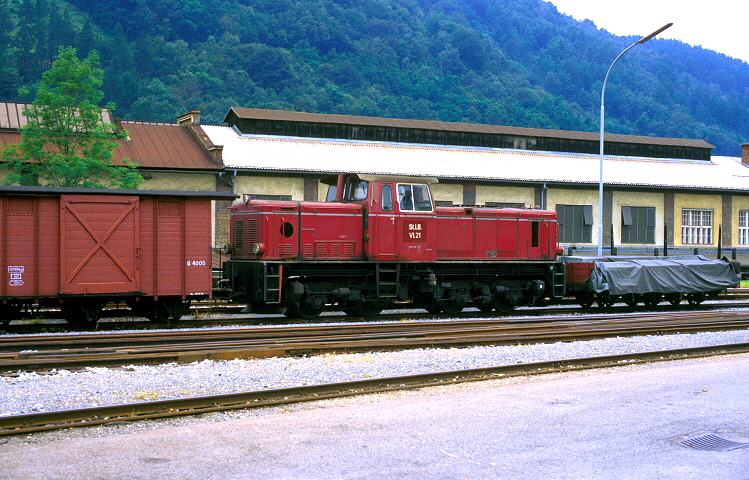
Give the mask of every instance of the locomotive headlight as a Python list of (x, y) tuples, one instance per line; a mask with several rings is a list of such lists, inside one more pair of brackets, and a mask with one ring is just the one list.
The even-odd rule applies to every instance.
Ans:
[(253, 246), (253, 253), (256, 255), (260, 255), (264, 253), (265, 253), (266, 249), (264, 244), (262, 243), (255, 243)]

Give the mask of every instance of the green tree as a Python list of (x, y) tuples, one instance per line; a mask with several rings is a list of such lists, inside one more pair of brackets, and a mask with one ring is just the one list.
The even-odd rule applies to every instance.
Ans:
[(77, 58), (76, 50), (71, 47), (60, 47), (57, 59), (49, 70), (43, 74), (34, 102), (23, 110), (28, 122), (21, 130), (22, 140), (20, 144), (7, 146), (3, 152), (3, 159), (12, 173), (5, 180), (9, 184), (59, 186), (64, 187), (96, 187), (137, 188), (143, 181), (134, 164), (125, 160), (122, 166), (115, 166), (112, 161), (112, 152), (118, 145), (117, 140), (126, 138), (125, 132), (118, 132), (115, 125), (104, 120), (114, 108), (113, 104), (107, 104), (104, 110), (98, 106), (104, 96), (101, 90), (103, 72), (99, 67), (98, 52), (92, 51), (83, 62)]

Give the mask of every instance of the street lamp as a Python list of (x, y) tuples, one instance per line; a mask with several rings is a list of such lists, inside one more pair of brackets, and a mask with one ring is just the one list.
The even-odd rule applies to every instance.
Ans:
[(669, 23), (652, 33), (642, 38), (628, 47), (619, 54), (609, 68), (605, 77), (603, 84), (601, 96), (600, 123), (600, 134), (599, 145), (600, 149), (599, 168), (599, 184), (598, 227), (598, 256), (602, 256), (603, 252), (603, 171), (604, 149), (604, 101), (606, 84), (610, 73), (617, 61), (628, 51), (637, 45), (645, 43), (673, 25), (673, 23)]

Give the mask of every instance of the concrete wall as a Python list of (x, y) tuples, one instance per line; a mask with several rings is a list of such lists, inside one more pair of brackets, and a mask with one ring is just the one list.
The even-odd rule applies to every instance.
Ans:
[(535, 187), (492, 186), (488, 185), (477, 185), (476, 190), (476, 201), (477, 205), (483, 205), (489, 202), (514, 203), (521, 203), (530, 208), (534, 207), (535, 199)]
[(239, 175), (235, 178), (234, 191), (237, 195), (250, 194), (275, 195), (291, 195), (293, 201), (304, 201), (304, 178), (287, 177), (265, 176), (259, 174), (257, 175)]
[(143, 172), (144, 177), (150, 177), (140, 187), (140, 189), (147, 190), (173, 190), (196, 191), (216, 191), (216, 174), (197, 174), (164, 172)]
[(455, 205), (459, 205), (463, 204), (463, 184), (432, 184), (431, 187), (433, 195), (435, 201), (450, 201)]

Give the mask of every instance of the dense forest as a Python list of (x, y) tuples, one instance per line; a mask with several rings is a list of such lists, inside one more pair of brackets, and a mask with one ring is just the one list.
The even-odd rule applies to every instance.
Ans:
[[(638, 38), (615, 36), (587, 21), (581, 22), (559, 13), (552, 4), (539, 0), (64, 0), (1, 0), (0, 5), (0, 100), (31, 100), (42, 72), (49, 68), (60, 46), (74, 46), (82, 59), (91, 50), (99, 51), (105, 74), (105, 100), (116, 103), (115, 116), (125, 119), (173, 122), (179, 113), (200, 109), (205, 123), (220, 123), (231, 106), (575, 130), (597, 132), (602, 80), (615, 56)], [(739, 155), (739, 144), (749, 140), (749, 64), (712, 51), (657, 37), (624, 56), (611, 74), (606, 95), (606, 132), (704, 139), (716, 146), (715, 155)], [(30, 88), (27, 97), (18, 96), (21, 85)]]

